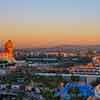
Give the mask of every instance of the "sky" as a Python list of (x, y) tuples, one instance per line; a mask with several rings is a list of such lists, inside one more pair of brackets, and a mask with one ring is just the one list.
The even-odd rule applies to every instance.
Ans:
[(38, 47), (51, 46), (65, 44), (78, 44), (82, 45), (91, 44), (100, 44), (100, 27), (99, 29), (100, 23), (100, 0), (0, 0), (0, 41), (1, 45), (4, 41), (10, 39), (15, 42), (16, 47)]

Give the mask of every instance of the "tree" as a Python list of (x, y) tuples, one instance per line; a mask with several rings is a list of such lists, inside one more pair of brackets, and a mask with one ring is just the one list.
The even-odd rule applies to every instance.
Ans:
[(79, 76), (73, 76), (72, 74), (71, 79), (71, 81), (74, 82), (79, 82), (80, 78)]
[(64, 61), (63, 56), (59, 50), (58, 55), (58, 57), (57, 57), (59, 65), (65, 64), (64, 63)]

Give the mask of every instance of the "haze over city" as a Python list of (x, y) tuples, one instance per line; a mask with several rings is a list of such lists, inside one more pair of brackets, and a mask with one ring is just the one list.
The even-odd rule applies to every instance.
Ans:
[(99, 15), (100, 7), (100, 1), (98, 0), (0, 0), (0, 36), (1, 40), (0, 42), (2, 42), (9, 39), (13, 40), (16, 45), (16, 47), (37, 47), (52, 46), (62, 44), (78, 44), (82, 45), (93, 44), (99, 44), (100, 42), (100, 28), (99, 30), (100, 22), (100, 13)]
[(0, 0), (0, 100), (100, 100), (100, 27), (100, 0)]

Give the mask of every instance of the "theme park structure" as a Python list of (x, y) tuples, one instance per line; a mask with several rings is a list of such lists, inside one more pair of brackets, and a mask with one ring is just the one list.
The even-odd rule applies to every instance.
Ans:
[(14, 50), (14, 45), (12, 41), (11, 40), (7, 40), (9, 41), (5, 42), (4, 47), (3, 45), (3, 49), (0, 53), (0, 75), (6, 75), (8, 72), (16, 69), (16, 61), (14, 57), (13, 48)]

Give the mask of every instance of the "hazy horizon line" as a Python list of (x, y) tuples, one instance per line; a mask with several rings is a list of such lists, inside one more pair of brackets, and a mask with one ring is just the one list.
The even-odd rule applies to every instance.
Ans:
[(33, 49), (37, 48), (41, 48), (39, 49), (46, 48), (58, 48), (62, 46), (74, 46), (72, 47), (76, 46), (83, 47), (91, 46), (89, 47), (94, 46), (98, 46), (96, 47), (100, 46), (100, 42), (99, 44), (63, 44), (51, 46), (39, 46), (27, 47), (29, 46), (25, 47), (16, 47), (15, 45), (15, 49), (21, 49), (19, 48), (24, 49), (30, 49), (35, 48)]

